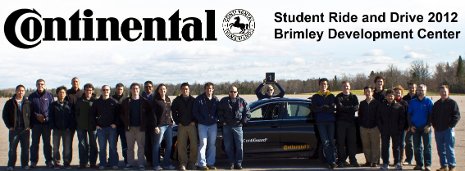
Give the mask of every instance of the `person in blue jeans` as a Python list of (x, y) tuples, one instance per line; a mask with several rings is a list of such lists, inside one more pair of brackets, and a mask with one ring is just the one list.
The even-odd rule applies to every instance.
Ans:
[[(402, 137), (401, 150), (401, 158), (403, 165), (411, 165), (413, 157), (413, 135), (411, 131), (409, 130), (408, 126), (408, 122), (406, 122), (406, 132), (405, 130)], [(408, 94), (402, 97), (403, 101), (407, 102), (407, 108), (408, 106), (408, 102), (413, 99), (417, 98), (416, 93), (416, 89), (417, 85), (413, 82), (409, 82), (408, 85), (408, 90), (409, 90)], [(405, 156), (404, 158), (404, 154), (405, 152)]]
[(193, 114), (198, 123), (199, 146), (198, 150), (198, 166), (200, 170), (215, 170), (216, 145), (217, 131), (217, 123), (218, 119), (217, 108), (219, 101), (217, 97), (213, 95), (214, 91), (214, 84), (208, 81), (204, 86), (204, 93), (196, 97), (193, 108)]
[(434, 103), (433, 108), (431, 121), (433, 127), (435, 131), (435, 136), (438, 154), (439, 155), (441, 167), (438, 171), (455, 171), (456, 163), (454, 147), (455, 143), (455, 137), (454, 128), (460, 119), (460, 114), (459, 109), (457, 104), (454, 100), (449, 97), (449, 90), (448, 86), (444, 85), (439, 88), (439, 92), (441, 97), (439, 100)]
[(76, 121), (74, 113), (73, 114), (71, 104), (66, 98), (66, 87), (63, 86), (56, 88), (57, 100), (50, 105), (49, 114), (49, 119), (50, 127), (53, 131), (53, 158), (55, 166), (55, 169), (59, 169), (62, 167), (60, 164), (60, 150), (59, 152), (60, 145), (60, 141), (64, 142), (63, 143), (62, 150), (63, 159), (63, 167), (67, 169), (71, 169), (70, 164), (72, 160), (72, 143), (76, 127)]
[(327, 163), (330, 169), (333, 169), (338, 166), (335, 162), (335, 151), (334, 153), (335, 146), (334, 142), (335, 126), (335, 97), (328, 89), (328, 81), (325, 77), (319, 80), (319, 91), (311, 97), (312, 101), (311, 108), (314, 115), (316, 124), (320, 137), (321, 142), (323, 146), (323, 153)]
[(30, 103), (25, 97), (25, 87), (22, 85), (18, 85), (15, 90), (15, 93), (12, 98), (7, 101), (4, 106), (2, 116), (4, 122), (9, 131), (8, 135), (9, 145), (7, 171), (13, 171), (16, 163), (17, 157), (17, 149), (19, 142), (21, 145), (21, 156), (20, 160), (22, 169), (27, 170), (29, 169), (28, 163), (29, 159), (30, 128), (30, 124), (31, 108)]
[(96, 116), (96, 126), (99, 148), (99, 157), (100, 163), (99, 168), (100, 170), (104, 169), (107, 165), (107, 155), (106, 151), (108, 142), (109, 148), (109, 165), (114, 169), (118, 169), (118, 165), (116, 147), (116, 124), (118, 115), (117, 111), (118, 111), (119, 106), (118, 102), (114, 99), (110, 97), (110, 86), (104, 84), (101, 89), (102, 93), (101, 97), (96, 101), (92, 107), (92, 115)]
[[(173, 142), (172, 143), (173, 135), (173, 125), (174, 123), (171, 110), (171, 101), (167, 94), (167, 88), (165, 84), (158, 84), (153, 101), (153, 107), (157, 123), (155, 125), (155, 134), (153, 140), (152, 165), (153, 163), (154, 170), (161, 170), (163, 169), (172, 170), (176, 168), (172, 164), (171, 158), (171, 154)], [(163, 165), (160, 164), (160, 147), (164, 139), (166, 144), (165, 149), (163, 160)]]
[(239, 97), (237, 87), (232, 85), (229, 89), (229, 96), (222, 98), (219, 104), (218, 111), (218, 116), (219, 122), (223, 124), (223, 139), (225, 147), (225, 151), (227, 155), (230, 165), (230, 169), (242, 169), (243, 155), (243, 132), (242, 128), (243, 124), (247, 123), (248, 118), (250, 118), (250, 110), (247, 105), (247, 102), (243, 98)]
[(407, 115), (409, 124), (410, 130), (413, 134), (414, 154), (416, 162), (416, 167), (415, 165), (414, 170), (422, 170), (424, 165), (426, 171), (431, 171), (431, 156), (432, 158), (431, 149), (431, 116), (433, 104), (431, 99), (425, 96), (427, 89), (426, 85), (420, 84), (417, 90), (417, 97), (409, 102), (408, 113)]
[(84, 93), (77, 101), (74, 109), (76, 121), (77, 130), (76, 131), (78, 139), (79, 157), (79, 168), (82, 169), (89, 167), (96, 169), (97, 167), (96, 163), (97, 159), (98, 151), (96, 139), (96, 123), (95, 116), (91, 113), (91, 109), (96, 99), (93, 94), (94, 90), (94, 86), (87, 82), (84, 86)]

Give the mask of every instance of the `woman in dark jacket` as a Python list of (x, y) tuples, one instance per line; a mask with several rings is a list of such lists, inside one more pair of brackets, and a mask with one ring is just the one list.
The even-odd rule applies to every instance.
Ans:
[[(154, 170), (162, 170), (162, 168), (168, 170), (172, 170), (176, 168), (171, 164), (171, 160), (172, 140), (173, 136), (172, 131), (174, 122), (171, 111), (171, 101), (167, 94), (167, 87), (163, 84), (159, 84), (155, 92), (154, 103), (153, 102), (154, 107), (153, 108), (157, 122), (155, 124), (155, 132), (153, 144), (153, 162)], [(164, 155), (162, 166), (160, 163), (159, 149), (164, 138), (166, 143)]]

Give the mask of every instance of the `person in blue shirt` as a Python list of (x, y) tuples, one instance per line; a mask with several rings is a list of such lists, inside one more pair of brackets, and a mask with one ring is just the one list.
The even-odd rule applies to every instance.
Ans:
[(416, 162), (416, 167), (415, 165), (414, 170), (421, 170), (425, 165), (425, 170), (427, 171), (431, 170), (431, 156), (432, 158), (431, 149), (431, 122), (430, 118), (432, 111), (433, 103), (431, 99), (425, 96), (426, 95), (427, 87), (425, 84), (419, 84), (417, 91), (417, 97), (409, 102), (408, 113), (409, 130), (413, 133), (414, 154)]

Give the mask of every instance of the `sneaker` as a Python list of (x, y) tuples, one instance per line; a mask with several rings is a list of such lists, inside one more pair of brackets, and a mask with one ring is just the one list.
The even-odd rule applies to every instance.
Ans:
[(351, 162), (349, 166), (352, 167), (360, 167), (360, 164), (357, 162)]
[(425, 171), (431, 171), (431, 166), (426, 166), (425, 169)]
[(369, 167), (377, 167), (379, 165), (376, 163), (371, 163), (371, 166)]
[(112, 169), (115, 170), (119, 169), (119, 167), (117, 166), (112, 166)]
[(332, 169), (333, 169), (339, 166), (337, 164), (333, 162), (334, 163), (329, 164), (329, 168)]
[(435, 171), (449, 171), (449, 168), (446, 166), (444, 166), (440, 168)]
[(382, 166), (381, 164), (380, 170), (388, 170), (389, 169), (389, 165), (387, 164), (383, 164)]
[(207, 165), (207, 168), (210, 170), (216, 170), (217, 168), (215, 166), (211, 165)]
[(153, 170), (158, 171), (162, 170), (164, 169), (160, 166), (157, 166), (153, 168), (155, 169)]
[(414, 167), (413, 170), (422, 170), (422, 166), (418, 166), (418, 165)]
[(31, 163), (30, 168), (36, 168), (37, 167), (37, 163)]
[(195, 165), (191, 164), (190, 164), (187, 166), (187, 170), (195, 170), (196, 169)]
[(104, 170), (105, 168), (105, 166), (99, 166), (98, 169), (100, 170)]
[(456, 171), (455, 166), (449, 166), (449, 171), (455, 171), (455, 169)]
[(10, 166), (5, 169), (8, 171), (13, 171), (14, 169), (14, 168)]
[(411, 166), (412, 164), (410, 160), (410, 162), (408, 161), (404, 161), (402, 164), (405, 166)]
[(184, 165), (180, 165), (179, 168), (179, 170), (183, 170), (182, 171), (186, 170), (186, 167)]
[(238, 163), (239, 164), (235, 164), (234, 167), (234, 169), (238, 170), (242, 170), (243, 169), (242, 165)]
[[(53, 163), (49, 162), (50, 163), (46, 163), (46, 167), (50, 168), (54, 168), (55, 166)], [(58, 164), (57, 164), (58, 166), (60, 165)]]
[(402, 170), (402, 164), (401, 163), (397, 163), (395, 169), (398, 170)]
[(229, 168), (230, 170), (234, 170), (234, 163), (231, 163)]
[(126, 164), (124, 168), (124, 170), (131, 170), (132, 169), (132, 165), (128, 164)]
[(61, 165), (57, 164), (55, 164), (53, 168), (56, 170), (57, 170), (61, 169)]
[(30, 170), (30, 166), (26, 166), (28, 165), (20, 167), (24, 170)]
[(338, 162), (337, 164), (337, 168), (344, 168), (346, 166), (348, 166), (344, 164), (346, 163), (342, 162)]
[(68, 165), (66, 166), (65, 167), (66, 170), (71, 170), (73, 168), (69, 165)]
[(140, 165), (138, 166), (139, 170), (145, 170), (145, 166), (144, 165)]
[(174, 170), (177, 168), (175, 166), (171, 165), (164, 167), (164, 169), (169, 170)]

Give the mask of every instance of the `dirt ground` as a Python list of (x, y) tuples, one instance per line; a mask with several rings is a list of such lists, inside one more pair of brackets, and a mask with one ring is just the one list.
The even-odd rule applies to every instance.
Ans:
[[(456, 134), (456, 140), (455, 149), (457, 162), (457, 166), (458, 170), (465, 170), (465, 125), (462, 117), (462, 119), (455, 128)], [(8, 131), (3, 123), (0, 127), (0, 135), (4, 135), (0, 139), (0, 165), (2, 169), (7, 164), (8, 158)], [(434, 132), (432, 135), (432, 149), (433, 155), (432, 161), (433, 169), (439, 168), (439, 158), (437, 154), (436, 145), (434, 138)], [(73, 156), (72, 165), (77, 166), (79, 161), (78, 157), (77, 136), (75, 136), (73, 143)], [(457, 102), (461, 111), (461, 117), (465, 116), (464, 114), (465, 110), (465, 96), (452, 96)], [(39, 160), (38, 165), (44, 165), (44, 160), (42, 152), (42, 144), (39, 147)], [(253, 95), (242, 95), (246, 100), (250, 102), (256, 100), (256, 97)], [(358, 154), (357, 156), (359, 163), (365, 163), (365, 160), (363, 154)], [(8, 99), (4, 98), (0, 98), (0, 109), (3, 110), (4, 103)], [(308, 98), (308, 95), (290, 95), (288, 97)], [(19, 158), (20, 147), (18, 147), (18, 160), (16, 166), (20, 165)], [(440, 98), (437, 96), (433, 96), (433, 102)], [(414, 166), (407, 166), (403, 169), (412, 169)], [(120, 156), (121, 154), (121, 149), (118, 143), (118, 150)], [(365, 98), (360, 96), (359, 101)], [(122, 157), (119, 158), (122, 159)]]

